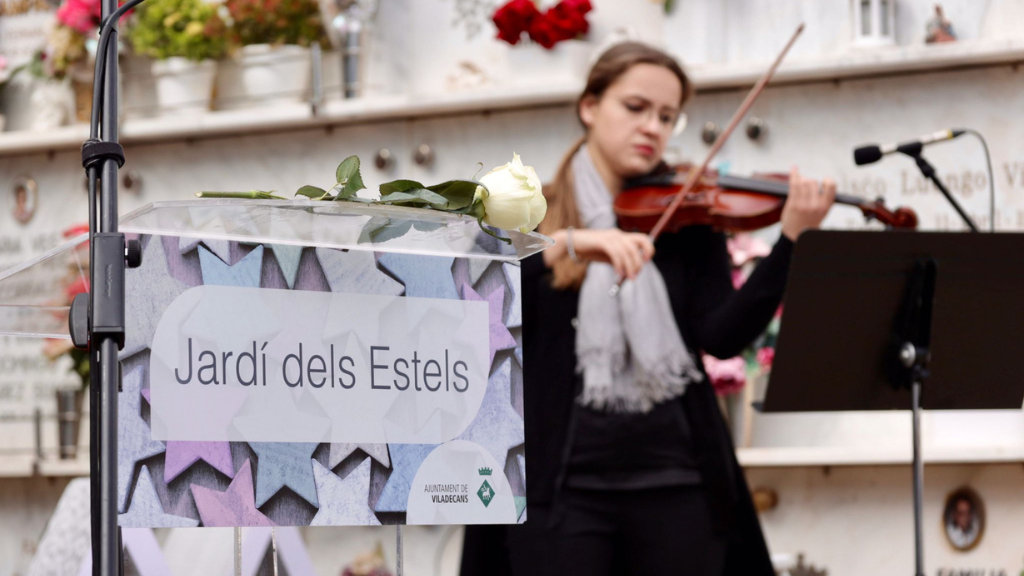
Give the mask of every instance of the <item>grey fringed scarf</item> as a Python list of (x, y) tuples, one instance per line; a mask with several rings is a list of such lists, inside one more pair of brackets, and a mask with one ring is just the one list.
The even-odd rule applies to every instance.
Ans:
[[(594, 262), (589, 264), (580, 292), (576, 341), (577, 371), (583, 375), (583, 391), (579, 401), (587, 407), (612, 412), (649, 412), (656, 404), (683, 394), (688, 383), (701, 380), (702, 376), (686, 348), (675, 322), (664, 280), (653, 262), (647, 262), (634, 280), (625, 282), (616, 297), (609, 297), (609, 291), (618, 278), (610, 264)], [(596, 169), (585, 144), (572, 159), (572, 167), (575, 183), (575, 196), (582, 224), (589, 229), (615, 228), (616, 224), (611, 195)]]

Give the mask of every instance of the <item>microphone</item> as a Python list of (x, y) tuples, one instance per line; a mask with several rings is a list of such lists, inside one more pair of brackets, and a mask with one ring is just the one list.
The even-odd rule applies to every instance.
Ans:
[(965, 133), (964, 129), (951, 129), (939, 131), (907, 142), (880, 145), (865, 145), (854, 149), (854, 160), (857, 166), (873, 163), (881, 159), (884, 155), (896, 152), (901, 152), (913, 156), (919, 154), (923, 146), (937, 142), (954, 139)]

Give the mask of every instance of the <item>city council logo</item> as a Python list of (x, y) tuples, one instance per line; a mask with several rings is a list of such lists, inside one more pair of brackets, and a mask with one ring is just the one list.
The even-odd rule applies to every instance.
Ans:
[[(486, 508), (487, 508), (494, 497), (494, 493), (492, 488), (485, 478), (485, 480), (476, 493)], [(489, 468), (485, 467), (478, 470), (478, 471), (481, 476), (490, 476), (493, 471)]]

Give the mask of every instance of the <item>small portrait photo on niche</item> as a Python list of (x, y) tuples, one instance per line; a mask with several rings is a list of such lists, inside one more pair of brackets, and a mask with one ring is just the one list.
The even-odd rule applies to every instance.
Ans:
[(944, 532), (949, 543), (956, 549), (960, 551), (967, 551), (977, 546), (983, 536), (985, 525), (985, 514), (983, 502), (977, 492), (967, 487), (960, 487), (947, 497), (944, 508), (943, 519)]
[(36, 211), (38, 203), (38, 191), (36, 182), (30, 178), (24, 177), (20, 177), (14, 180), (11, 189), (11, 196), (10, 200), (11, 212), (15, 220), (22, 224), (27, 224), (32, 218)]

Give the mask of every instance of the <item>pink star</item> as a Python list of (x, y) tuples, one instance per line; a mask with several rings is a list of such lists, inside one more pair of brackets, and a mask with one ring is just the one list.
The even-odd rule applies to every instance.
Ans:
[(164, 482), (169, 483), (180, 474), (201, 459), (209, 463), (212, 467), (225, 475), (229, 478), (233, 478), (235, 473), (233, 468), (230, 447), (228, 442), (208, 442), (167, 441), (164, 475)]
[(480, 296), (469, 284), (463, 283), (462, 288), (463, 299), (473, 301), (487, 301), (489, 309), (489, 324), (490, 360), (492, 364), (497, 350), (515, 348), (516, 341), (502, 321), (502, 312), (504, 296), (504, 287), (500, 285), (485, 298)]
[(203, 526), (243, 527), (260, 526), (274, 526), (275, 524), (255, 507), (254, 486), (250, 461), (246, 460), (226, 491), (220, 492), (194, 484), (190, 486)]
[[(168, 441), (166, 445), (164, 480), (165, 484), (170, 482), (184, 471), (201, 459), (207, 462), (214, 468), (230, 478), (234, 478), (234, 472), (229, 443), (225, 442), (202, 442)], [(151, 403), (150, 396), (150, 388), (142, 389), (142, 395), (146, 401)]]

